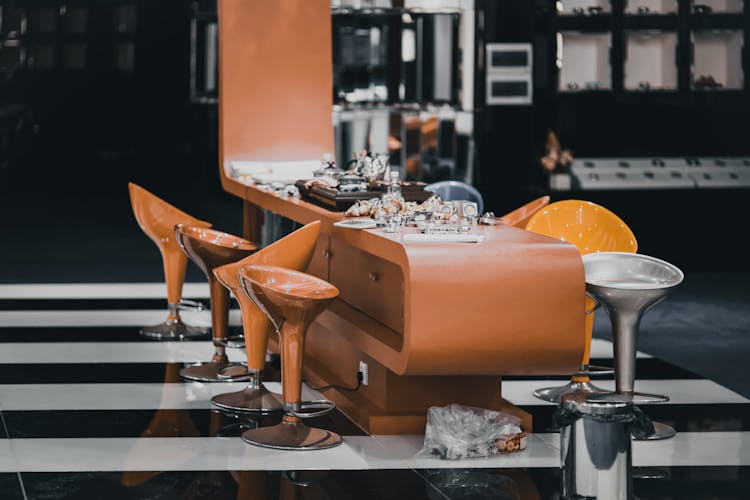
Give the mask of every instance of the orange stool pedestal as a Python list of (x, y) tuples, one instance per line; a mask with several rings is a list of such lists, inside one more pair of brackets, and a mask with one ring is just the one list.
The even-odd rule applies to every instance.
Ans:
[(240, 271), (240, 280), (249, 297), (266, 314), (278, 333), (282, 368), (283, 407), (285, 413), (280, 424), (248, 430), (242, 434), (242, 439), (248, 443), (268, 448), (294, 450), (326, 449), (341, 444), (341, 436), (333, 432), (307, 426), (302, 420), (323, 415), (335, 409), (335, 403), (326, 400), (303, 402), (301, 397), (302, 379), (302, 368), (305, 338), (309, 326), (329, 305), (339, 294), (338, 289), (326, 281), (304, 273), (273, 266), (250, 266)]
[(275, 265), (290, 269), (302, 270), (306, 269), (312, 257), (320, 231), (320, 221), (308, 224), (240, 261), (231, 263), (215, 268), (213, 272), (218, 281), (230, 291), (239, 303), (242, 319), (247, 357), (247, 367), (227, 367), (219, 375), (248, 381), (248, 386), (240, 391), (216, 395), (212, 399), (213, 405), (223, 411), (236, 412), (268, 413), (282, 411), (281, 401), (278, 396), (268, 391), (262, 384), (263, 374), (271, 325), (270, 320), (245, 292), (240, 281), (239, 273), (243, 268), (256, 264)]
[(214, 276), (213, 270), (217, 267), (240, 260), (256, 251), (257, 247), (248, 240), (212, 229), (178, 224), (175, 228), (175, 237), (184, 252), (204, 273), (209, 283), (212, 330), (214, 353), (211, 362), (199, 364), (183, 368), (180, 372), (180, 376), (189, 380), (208, 382), (221, 382), (232, 381), (232, 377), (220, 376), (230, 365), (225, 351), (228, 334), (229, 292)]
[(186, 224), (198, 227), (209, 228), (212, 224), (197, 219), (178, 209), (134, 183), (129, 183), (129, 191), (132, 208), (137, 221), (142, 230), (157, 246), (162, 256), (167, 292), (168, 309), (167, 320), (163, 323), (142, 328), (141, 334), (146, 337), (159, 340), (181, 340), (187, 338), (203, 337), (208, 334), (208, 329), (187, 325), (181, 319), (179, 313), (181, 309), (201, 310), (198, 304), (182, 300), (182, 292), (187, 262), (187, 257), (181, 249), (174, 236), (174, 227), (178, 224)]

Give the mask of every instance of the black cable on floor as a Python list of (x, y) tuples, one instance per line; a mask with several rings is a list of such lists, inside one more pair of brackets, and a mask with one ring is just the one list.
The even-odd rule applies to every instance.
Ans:
[[(356, 386), (352, 388), (353, 387), (348, 387), (334, 384), (317, 387), (312, 386), (308, 384), (311, 389), (318, 391), (334, 388), (336, 389), (350, 391), (356, 391), (361, 387), (363, 379), (363, 375), (361, 371), (357, 371), (357, 379), (358, 381)], [(307, 383), (307, 381), (304, 382)]]

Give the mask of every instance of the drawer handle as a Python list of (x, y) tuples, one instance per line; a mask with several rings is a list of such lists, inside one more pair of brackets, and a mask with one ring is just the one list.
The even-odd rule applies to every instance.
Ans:
[(326, 258), (330, 258), (331, 254), (330, 250), (325, 250), (323, 253), (324, 257)]
[(379, 278), (379, 274), (375, 272), (370, 272), (369, 275), (369, 279), (374, 282), (378, 281), (380, 277)]

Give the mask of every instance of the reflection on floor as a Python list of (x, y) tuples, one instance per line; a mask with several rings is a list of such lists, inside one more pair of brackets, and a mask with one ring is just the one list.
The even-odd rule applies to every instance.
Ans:
[[(559, 499), (559, 437), (550, 419), (554, 407), (530, 396), (532, 390), (565, 377), (510, 377), (503, 382), (504, 396), (534, 414), (535, 432), (529, 436), (525, 451), (486, 459), (447, 461), (418, 455), (423, 436), (367, 436), (338, 412), (318, 419), (314, 425), (332, 429), (346, 436), (343, 446), (316, 452), (282, 452), (245, 445), (238, 436), (244, 429), (275, 423), (279, 417), (249, 418), (217, 412), (211, 409), (210, 396), (240, 388), (242, 384), (183, 383), (176, 374), (183, 365), (204, 360), (210, 353), (210, 342), (156, 342), (140, 339), (137, 328), (163, 312), (157, 285), (134, 286), (91, 289), (61, 286), (43, 298), (27, 287), (0, 287), (0, 494), (1, 499), (471, 499)], [(676, 427), (679, 433), (673, 440), (634, 443), (635, 495), (642, 499), (712, 498), (723, 499), (750, 499), (750, 401), (724, 386), (644, 352), (638, 355), (638, 387), (673, 396), (668, 404), (642, 407), (651, 416)], [(612, 364), (612, 344), (597, 338), (592, 352), (596, 364)], [(269, 389), (279, 391), (278, 365), (271, 359), (267, 368)], [(207, 322), (207, 314), (197, 314), (192, 321)], [(238, 361), (244, 354), (234, 349), (229, 355)], [(307, 397), (320, 396), (307, 386)], [(605, 388), (612, 381), (596, 382)]]

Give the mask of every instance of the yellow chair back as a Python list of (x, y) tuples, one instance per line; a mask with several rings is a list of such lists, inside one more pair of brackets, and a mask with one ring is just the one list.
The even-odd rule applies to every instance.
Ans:
[(571, 199), (551, 203), (531, 217), (525, 227), (526, 230), (556, 238), (575, 245), (582, 255), (595, 252), (610, 251), (630, 252), (635, 253), (638, 247), (636, 238), (630, 228), (616, 215), (604, 207), (589, 201)]

